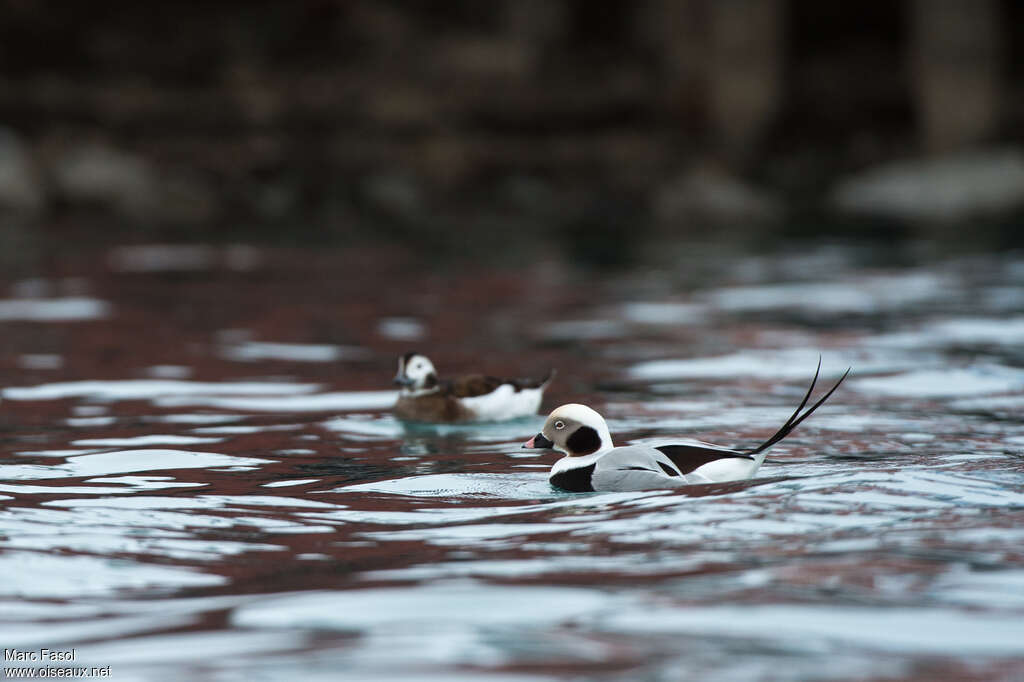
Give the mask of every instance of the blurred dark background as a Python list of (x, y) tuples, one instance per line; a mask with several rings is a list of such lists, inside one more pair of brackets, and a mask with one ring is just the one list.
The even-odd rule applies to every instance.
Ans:
[(1024, 5), (1008, 0), (920, 0), (825, 3), (808, 0), (662, 0), (587, 2), (582, 0), (318, 1), (126, 2), (76, 3), (42, 0), (0, 0), (0, 204), (5, 262), (67, 239), (250, 240), (335, 244), (391, 240), (435, 252), (480, 256), (548, 243), (585, 261), (609, 265), (629, 257), (636, 244), (669, 238), (721, 240), (831, 234), (877, 237), (935, 237), (992, 246), (1020, 243), (1018, 221), (1024, 200), (1024, 156), (1018, 151), (1024, 120), (1021, 49)]

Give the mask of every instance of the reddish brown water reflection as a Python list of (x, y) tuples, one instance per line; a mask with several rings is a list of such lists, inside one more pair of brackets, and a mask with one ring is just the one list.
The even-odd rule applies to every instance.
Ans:
[[(4, 385), (0, 549), (0, 633), (16, 647), (76, 647), (93, 663), (138, 679), (335, 678), (343, 673), (361, 679), (543, 679), (572, 677), (854, 679), (1009, 679), (1024, 675), (1024, 464), (1024, 355), (1024, 259), (950, 260), (901, 271), (864, 267), (843, 250), (825, 249), (786, 256), (707, 256), (670, 266), (596, 276), (543, 260), (522, 268), (432, 268), (382, 249), (327, 252), (205, 246), (202, 267), (132, 272), (168, 252), (83, 251), (47, 269), (37, 281), (8, 282), (9, 298), (30, 311), (73, 295), (107, 304), (82, 307), (80, 320), (5, 319), (0, 368)], [(396, 354), (419, 347), (446, 373), (481, 369), (517, 375), (558, 367), (545, 407), (572, 400), (590, 403), (608, 415), (617, 441), (682, 434), (731, 445), (758, 441), (790, 414), (821, 351), (829, 373), (856, 365), (849, 387), (773, 453), (757, 481), (664, 492), (578, 496), (553, 491), (544, 478), (553, 456), (518, 449), (540, 420), (476, 427), (432, 429), (402, 426), (381, 406)]]

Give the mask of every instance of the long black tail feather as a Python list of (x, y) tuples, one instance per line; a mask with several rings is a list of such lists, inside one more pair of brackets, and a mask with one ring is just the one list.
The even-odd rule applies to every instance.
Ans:
[(822, 405), (835, 391), (842, 383), (849, 374), (852, 368), (848, 368), (832, 388), (822, 397), (802, 414), (801, 412), (807, 403), (813, 391), (820, 373), (821, 361), (819, 356), (818, 367), (810, 385), (802, 401), (788, 420), (776, 433), (756, 448), (744, 451), (747, 455), (755, 455), (761, 453), (786, 437), (803, 421)]

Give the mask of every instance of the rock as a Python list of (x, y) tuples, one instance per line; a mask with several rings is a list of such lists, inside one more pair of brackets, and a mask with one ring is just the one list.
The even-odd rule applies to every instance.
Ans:
[(78, 206), (94, 206), (113, 211), (123, 217), (180, 224), (185, 223), (195, 224), (215, 219), (219, 215), (220, 206), (217, 195), (199, 174), (160, 169), (142, 157), (99, 144), (90, 143), (73, 147), (55, 155), (51, 173), (55, 191), (68, 203)]
[(70, 203), (97, 204), (110, 207), (129, 217), (152, 217), (158, 208), (158, 183), (156, 173), (151, 165), (142, 158), (99, 144), (85, 144), (73, 148), (58, 157), (52, 170), (55, 189)]
[(723, 170), (702, 165), (670, 181), (657, 192), (654, 200), (656, 216), (663, 222), (672, 222), (695, 219), (713, 223), (766, 222), (779, 218), (782, 212), (779, 201), (766, 192), (750, 185)]
[(386, 172), (369, 176), (363, 181), (361, 186), (363, 197), (370, 206), (384, 215), (397, 218), (412, 218), (423, 211), (423, 201), (419, 185), (413, 177), (399, 172)]
[(446, 37), (437, 41), (433, 59), (439, 74), (458, 74), (463, 77), (486, 79), (522, 79), (534, 72), (539, 60), (536, 51), (528, 44), (522, 41), (481, 36)]
[(45, 198), (34, 163), (21, 141), (12, 131), (0, 127), (0, 210), (12, 210), (18, 212), (34, 212), (42, 208)]
[(197, 175), (181, 173), (162, 173), (156, 193), (156, 209), (161, 219), (176, 223), (196, 224), (215, 220), (220, 214), (221, 205), (215, 192), (203, 178)]
[(1024, 205), (1024, 155), (1013, 149), (997, 149), (886, 164), (863, 172), (841, 181), (831, 193), (831, 203), (842, 211), (857, 214), (914, 221), (951, 222), (979, 216), (1003, 214)]

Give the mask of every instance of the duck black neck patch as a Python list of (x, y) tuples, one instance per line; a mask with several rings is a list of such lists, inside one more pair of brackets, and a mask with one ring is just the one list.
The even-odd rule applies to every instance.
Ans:
[(573, 433), (566, 441), (566, 445), (571, 455), (575, 456), (592, 454), (598, 450), (601, 446), (601, 439), (596, 430), (588, 426), (582, 426)]
[(559, 472), (550, 476), (549, 481), (552, 485), (569, 492), (594, 492), (592, 477), (596, 464), (591, 464), (590, 466), (575, 468)]

